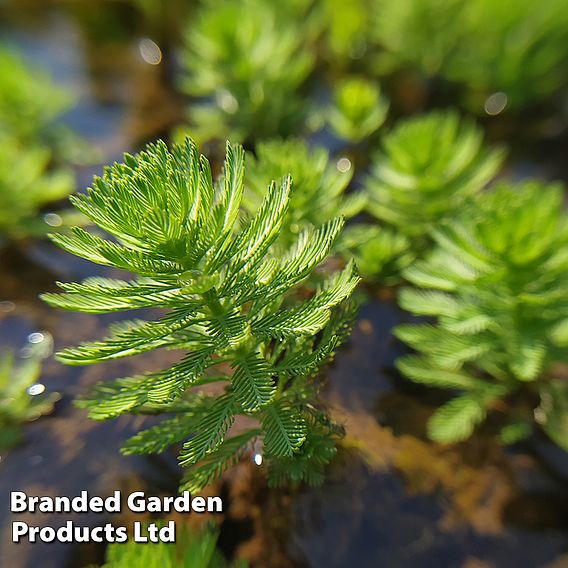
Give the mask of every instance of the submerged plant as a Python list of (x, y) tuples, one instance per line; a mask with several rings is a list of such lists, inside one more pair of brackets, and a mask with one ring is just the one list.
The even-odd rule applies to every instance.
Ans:
[(364, 201), (361, 195), (345, 196), (344, 194), (352, 177), (352, 168), (350, 162), (345, 158), (345, 168), (342, 162), (332, 163), (328, 152), (322, 147), (310, 147), (303, 141), (296, 139), (264, 141), (255, 146), (256, 157), (250, 154), (247, 169), (245, 194), (243, 203), (247, 211), (254, 213), (266, 195), (266, 188), (272, 180), (284, 180), (290, 173), (293, 179), (287, 211), (278, 240), (279, 244), (285, 248), (291, 246), (297, 239), (301, 232), (310, 227), (317, 227), (329, 219), (341, 215), (348, 218), (359, 212), (364, 205)]
[[(431, 234), (444, 221), (451, 218), (462, 209), (468, 199), (480, 192), (495, 175), (503, 162), (504, 154), (502, 150), (484, 147), (482, 131), (472, 123), (451, 112), (433, 112), (426, 115), (404, 120), (383, 138), (381, 151), (375, 155), (370, 175), (364, 183), (368, 200), (366, 210), (389, 228), (406, 237), (413, 253), (418, 256), (430, 248)], [(383, 250), (392, 239), (385, 233)], [(382, 271), (381, 260), (378, 256), (376, 273)], [(368, 250), (369, 260), (373, 250)]]
[[(545, 6), (538, 0), (503, 0), (497, 3), (490, 0), (473, 0), (466, 2), (454, 0), (375, 0), (375, 40), (386, 50), (382, 57), (382, 65), (388, 70), (404, 67), (414, 68), (427, 77), (441, 76), (451, 81), (459, 82), (467, 88), (469, 103), (476, 112), (483, 112), (485, 99), (494, 92), (504, 93), (503, 105), (516, 110), (554, 94), (558, 88), (567, 84), (565, 69), (568, 62), (568, 14), (564, 0), (549, 0)], [(489, 108), (485, 108), (491, 114), (497, 113)]]
[(186, 47), (181, 59), (187, 72), (181, 87), (190, 96), (209, 98), (202, 103), (192, 105), (189, 117), (193, 133), (201, 140), (229, 138), (234, 141), (248, 140), (253, 134), (256, 139), (280, 135), (285, 136), (296, 132), (307, 116), (308, 104), (301, 94), (301, 88), (314, 67), (314, 56), (305, 46), (307, 30), (300, 2), (267, 2), (263, 0), (224, 0), (205, 5), (188, 28)]
[(410, 240), (404, 235), (389, 228), (366, 224), (356, 224), (347, 227), (342, 234), (339, 247), (343, 255), (353, 257), (360, 273), (363, 278), (389, 285), (399, 283), (401, 271), (412, 263), (416, 257), (416, 252), (412, 249)]
[(369, 0), (351, 0), (347, 2), (340, 0), (323, 0), (317, 3), (320, 13), (319, 17), (323, 31), (323, 37), (326, 57), (336, 66), (342, 66), (354, 60), (360, 59), (366, 52), (369, 33), (372, 26), (369, 17)]
[(52, 351), (46, 352), (46, 344), (36, 343), (29, 346), (26, 358), (17, 361), (13, 352), (6, 352), (0, 356), (0, 451), (6, 451), (21, 441), (23, 424), (35, 420), (41, 416), (52, 412), (54, 404), (61, 396), (56, 392), (46, 393), (44, 385), (38, 383), (41, 373), (41, 361)]
[[(96, 263), (121, 268), (137, 275), (132, 281), (92, 277), (79, 284), (60, 284), (64, 294), (44, 294), (44, 299), (52, 305), (71, 310), (98, 313), (145, 308), (164, 308), (168, 311), (157, 321), (132, 320), (112, 325), (105, 339), (67, 349), (57, 355), (61, 361), (74, 365), (91, 364), (163, 348), (187, 351), (179, 362), (166, 370), (101, 383), (82, 404), (94, 419), (109, 419), (124, 413), (165, 412), (174, 414), (157, 426), (138, 434), (125, 445), (125, 453), (158, 453), (175, 443), (185, 440), (179, 462), (189, 468), (183, 487), (199, 491), (253, 447), (270, 468), (275, 460), (279, 472), (294, 467), (297, 458), (304, 459), (309, 448), (312, 468), (318, 472), (325, 460), (309, 443), (310, 436), (323, 433), (331, 439), (335, 430), (318, 404), (316, 374), (346, 333), (352, 310), (346, 302), (358, 281), (352, 262), (340, 273), (328, 278), (313, 296), (301, 301), (289, 294), (326, 257), (344, 223), (339, 217), (303, 232), (289, 252), (274, 257), (269, 250), (281, 231), (288, 202), (290, 179), (271, 184), (256, 214), (237, 231), (236, 226), (244, 188), (244, 154), (241, 147), (228, 145), (222, 180), (213, 185), (209, 163), (197, 150), (192, 141), (168, 149), (164, 143), (154, 144), (135, 156), (125, 155), (124, 163), (107, 168), (102, 178), (96, 178), (88, 194), (71, 198), (78, 209), (113, 237), (111, 241), (76, 227), (72, 236), (57, 235), (52, 238), (64, 249)], [(218, 395), (196, 392), (191, 389), (218, 382), (226, 388)], [(239, 416), (250, 417), (255, 425), (238, 428), (233, 437), (226, 436)]]
[(471, 197), (480, 192), (493, 177), (503, 162), (504, 154), (501, 149), (488, 149), (483, 145), (482, 132), (473, 123), (463, 120), (454, 112), (434, 112), (402, 121), (382, 139), (382, 147), (373, 160), (371, 171), (365, 182), (366, 210), (382, 223), (379, 227), (366, 224), (349, 227), (344, 238), (346, 252), (355, 258), (364, 276), (392, 284), (400, 279), (400, 271), (431, 248), (432, 240), (431, 234), (445, 221), (456, 215)]
[[(51, 228), (40, 215), (41, 207), (66, 197), (74, 190), (74, 177), (69, 170), (60, 168), (50, 172), (50, 151), (39, 146), (28, 148), (20, 145), (17, 140), (6, 136), (0, 136), (0, 244), (3, 239), (12, 240), (30, 236), (44, 235)], [(55, 225), (62, 221), (57, 215)]]
[(516, 187), (502, 185), (483, 195), (456, 220), (435, 232), (436, 248), (428, 258), (415, 264), (404, 272), (404, 277), (419, 289), (405, 289), (400, 296), (401, 306), (414, 314), (437, 317), (437, 322), (398, 326), (396, 335), (416, 350), (417, 354), (405, 356), (398, 361), (398, 368), (409, 378), (419, 383), (463, 392), (436, 411), (429, 424), (429, 435), (442, 443), (466, 439), (488, 414), (504, 411), (509, 422), (502, 431), (502, 439), (512, 441), (529, 433), (533, 415), (556, 442), (568, 450), (568, 377), (562, 364), (567, 362), (568, 329), (568, 221), (562, 210), (562, 186), (528, 182)]
[(375, 132), (385, 121), (389, 106), (387, 101), (382, 96), (378, 85), (368, 80), (357, 77), (351, 77), (340, 82), (334, 92), (334, 104), (328, 112), (328, 120), (334, 132), (340, 137), (352, 142), (359, 142)]
[(40, 69), (31, 66), (21, 57), (14, 52), (0, 46), (0, 134), (8, 135), (25, 144), (42, 142), (48, 145), (53, 144), (54, 128), (55, 120), (71, 107), (73, 98), (67, 89), (56, 86), (48, 75)]

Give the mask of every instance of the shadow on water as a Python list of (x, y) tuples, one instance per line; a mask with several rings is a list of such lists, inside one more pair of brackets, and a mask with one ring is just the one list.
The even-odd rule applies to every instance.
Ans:
[[(330, 370), (326, 394), (338, 420), (346, 426), (346, 438), (323, 488), (292, 491), (267, 491), (260, 469), (248, 461), (229, 473), (223, 485), (211, 490), (223, 493), (228, 509), (222, 520), (220, 546), (229, 555), (243, 555), (260, 567), (457, 567), (472, 568), (513, 566), (555, 568), (568, 567), (568, 458), (543, 439), (535, 438), (525, 445), (504, 450), (482, 433), (452, 449), (426, 441), (425, 422), (445, 394), (419, 388), (399, 378), (393, 362), (404, 350), (390, 332), (405, 316), (389, 301), (373, 300), (363, 308), (353, 335)], [(65, 367), (52, 360), (46, 361), (41, 382), (64, 395), (53, 413), (25, 427), (25, 443), (4, 456), (0, 465), (0, 566), (56, 568), (85, 566), (102, 560), (102, 547), (58, 544), (12, 545), (8, 493), (19, 489), (35, 495), (77, 495), (82, 490), (105, 496), (116, 489), (174, 493), (179, 479), (174, 456), (154, 459), (121, 456), (118, 449), (131, 434), (141, 428), (144, 420), (127, 416), (104, 424), (88, 421), (83, 412), (74, 408), (71, 400), (97, 381), (159, 368), (176, 359), (174, 354), (155, 353), (135, 359), (84, 368)], [(11, 18), (3, 18), (0, 6), (0, 29), (31, 57), (46, 65), (63, 81), (75, 87), (80, 94), (79, 105), (66, 119), (105, 153), (109, 161), (167, 130), (180, 116), (180, 105), (162, 78), (169, 70), (145, 64), (139, 57), (138, 42), (149, 31), (125, 2), (108, 2), (103, 10), (92, 9), (95, 3), (45, 2), (12, 0), (3, 7)], [(48, 309), (36, 298), (40, 292), (53, 288), (53, 281), (114, 274), (41, 243), (21, 248), (4, 249), (0, 255), (0, 346), (20, 349), (30, 333), (41, 329), (53, 333), (57, 348), (99, 336), (114, 316), (76, 315)], [(28, 516), (21, 519), (58, 527), (66, 516)], [(76, 515), (77, 524), (92, 526), (104, 524), (107, 519), (95, 514)], [(100, 166), (79, 170), (79, 188), (83, 188)]]

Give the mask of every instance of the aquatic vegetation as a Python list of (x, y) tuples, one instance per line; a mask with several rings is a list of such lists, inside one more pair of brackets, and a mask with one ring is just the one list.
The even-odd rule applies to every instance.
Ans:
[[(0, 244), (4, 238), (11, 240), (31, 236), (44, 235), (51, 228), (40, 215), (41, 207), (66, 197), (74, 190), (74, 175), (67, 169), (59, 168), (52, 171), (49, 166), (51, 154), (49, 150), (40, 146), (31, 147), (21, 146), (16, 139), (6, 136), (0, 136)], [(63, 221), (58, 215), (52, 223), (59, 224)]]
[(12, 136), (25, 144), (31, 143), (36, 144), (41, 142), (50, 145), (56, 143), (58, 129), (55, 125), (56, 120), (72, 106), (74, 97), (67, 89), (56, 86), (48, 75), (42, 70), (31, 65), (13, 51), (0, 46), (0, 134)]
[[(496, 114), (506, 107), (516, 110), (553, 95), (558, 88), (567, 84), (565, 71), (568, 60), (568, 15), (563, 0), (551, 0), (544, 5), (537, 0), (507, 1), (475, 0), (466, 3), (455, 0), (375, 0), (375, 41), (385, 49), (380, 64), (385, 71), (406, 67), (416, 69), (427, 77), (439, 76), (464, 85), (470, 106), (475, 112)], [(504, 94), (503, 103), (498, 109), (487, 108), (484, 102), (495, 92)]]
[(310, 227), (317, 227), (329, 219), (342, 215), (348, 219), (358, 213), (364, 205), (364, 196), (357, 194), (346, 196), (345, 192), (352, 177), (353, 169), (349, 160), (344, 158), (336, 163), (331, 162), (328, 151), (322, 147), (309, 147), (307, 143), (298, 139), (260, 141), (255, 148), (256, 157), (250, 154), (247, 161), (246, 186), (243, 202), (245, 209), (252, 214), (262, 202), (266, 193), (266, 187), (274, 180), (281, 182), (291, 173), (293, 179), (287, 211), (283, 220), (278, 242), (283, 248), (287, 248), (295, 242), (302, 231)]
[(190, 130), (198, 140), (227, 139), (238, 142), (253, 138), (260, 139), (280, 135), (285, 136), (297, 133), (309, 113), (309, 104), (300, 91), (313, 69), (315, 60), (313, 53), (305, 47), (306, 37), (309, 33), (302, 2), (269, 3), (262, 0), (224, 0), (220, 2), (205, 4), (187, 28), (186, 47), (182, 54), (182, 62), (187, 72), (180, 87), (186, 94), (206, 99), (200, 104), (193, 104), (189, 111)]
[(336, 67), (345, 65), (362, 58), (366, 51), (372, 23), (369, 17), (369, 0), (352, 0), (348, 2), (341, 0), (323, 0), (317, 4), (320, 10), (319, 19), (323, 34), (326, 58)]
[(346, 228), (341, 236), (339, 248), (343, 255), (354, 258), (359, 272), (364, 279), (383, 283), (387, 285), (399, 282), (402, 270), (411, 264), (416, 259), (416, 252), (411, 247), (411, 241), (404, 235), (385, 227), (367, 224), (355, 224)]
[(340, 137), (353, 142), (359, 142), (375, 132), (386, 120), (389, 104), (381, 94), (378, 84), (360, 77), (351, 77), (340, 82), (335, 89), (334, 104), (328, 112), (328, 120), (334, 132)]
[[(359, 280), (351, 261), (344, 270), (326, 279), (313, 296), (299, 301), (292, 293), (327, 256), (344, 223), (340, 217), (303, 231), (290, 251), (275, 257), (269, 250), (281, 231), (288, 203), (291, 179), (271, 184), (256, 214), (236, 230), (244, 187), (244, 150), (228, 144), (223, 177), (214, 185), (208, 161), (200, 155), (192, 141), (188, 140), (169, 151), (162, 141), (134, 156), (125, 155), (124, 162), (107, 168), (102, 178), (96, 178), (87, 195), (72, 196), (72, 203), (93, 222), (115, 238), (114, 242), (75, 227), (72, 236), (54, 235), (53, 240), (65, 250), (96, 263), (123, 269), (138, 275), (133, 281), (91, 277), (81, 283), (59, 284), (65, 293), (43, 295), (48, 304), (69, 310), (98, 313), (145, 308), (166, 308), (168, 313), (156, 321), (131, 320), (111, 325), (107, 338), (60, 351), (58, 359), (72, 365), (92, 364), (162, 348), (187, 350), (180, 362), (165, 370), (101, 383), (82, 404), (94, 419), (109, 419), (124, 413), (163, 412), (175, 414), (152, 429), (140, 432), (125, 445), (125, 453), (156, 453), (185, 440), (179, 461), (188, 469), (183, 487), (195, 492), (209, 483), (253, 447), (270, 471), (272, 460), (277, 460), (279, 473), (288, 466), (294, 471), (295, 458), (315, 431), (333, 437), (335, 429), (318, 403), (316, 374), (348, 331), (353, 309), (348, 299)], [(217, 382), (224, 384), (226, 389), (218, 395), (191, 392), (191, 388)], [(256, 427), (238, 428), (233, 437), (225, 436), (240, 416), (255, 419)], [(319, 448), (310, 449), (315, 469), (320, 468)]]
[[(505, 155), (501, 149), (484, 147), (482, 132), (475, 124), (459, 117), (455, 112), (434, 112), (401, 121), (382, 140), (382, 149), (375, 155), (370, 174), (364, 183), (368, 199), (366, 209), (382, 223), (409, 239), (412, 251), (418, 256), (431, 246), (431, 233), (444, 221), (459, 212), (469, 198), (482, 190), (498, 171)], [(382, 252), (377, 258), (377, 273), (381, 270), (380, 259)], [(392, 239), (385, 237), (387, 245)], [(398, 248), (403, 245), (399, 238)]]
[[(186, 525), (179, 525), (176, 532), (176, 543), (157, 542), (150, 545), (129, 540), (124, 543), (115, 543), (108, 546), (106, 556), (106, 563), (100, 568), (131, 568), (135, 565), (140, 565), (146, 568), (227, 568), (229, 564), (216, 547), (219, 531), (212, 527), (206, 527), (199, 529), (192, 529)], [(238, 561), (230, 565), (235, 568), (246, 568), (247, 563), (243, 561)]]
[(52, 412), (55, 403), (61, 396), (55, 392), (45, 393), (45, 386), (38, 382), (41, 375), (42, 360), (51, 353), (50, 341), (44, 343), (40, 342), (30, 344), (27, 348), (26, 358), (17, 360), (13, 352), (9, 351), (0, 354), (0, 451), (6, 451), (18, 443), (22, 437), (22, 425)]
[(428, 385), (463, 392), (438, 410), (429, 422), (429, 435), (442, 443), (466, 439), (488, 414), (505, 413), (502, 441), (511, 442), (530, 433), (535, 418), (557, 443), (568, 450), (567, 405), (568, 383), (565, 368), (568, 339), (568, 313), (566, 309), (568, 293), (568, 220), (562, 210), (563, 187), (534, 181), (517, 186), (500, 185), (488, 193), (478, 196), (474, 204), (455, 220), (434, 232), (436, 247), (430, 256), (406, 269), (402, 275), (417, 289), (405, 289), (400, 296), (400, 305), (414, 314), (437, 317), (437, 322), (398, 326), (396, 335), (416, 350), (417, 354), (405, 356), (398, 361), (398, 368), (411, 380)]

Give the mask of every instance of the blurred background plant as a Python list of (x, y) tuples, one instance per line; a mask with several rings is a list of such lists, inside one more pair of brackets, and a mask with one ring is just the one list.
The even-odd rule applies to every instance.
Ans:
[(31, 340), (25, 348), (24, 357), (16, 359), (15, 355), (11, 350), (0, 354), (0, 451), (5, 452), (20, 442), (23, 436), (22, 428), (24, 424), (52, 412), (54, 405), (60, 398), (59, 392), (46, 392), (45, 386), (39, 382), (42, 370), (42, 361), (52, 353), (52, 339), (46, 332), (37, 332), (30, 337)]
[(353, 0), (346, 2), (339, 0), (323, 0), (315, 3), (319, 10), (318, 18), (323, 37), (323, 56), (333, 68), (348, 68), (361, 61), (365, 55), (368, 48), (370, 30), (372, 26), (369, 16), (369, 0)]
[(94, 150), (61, 121), (62, 116), (76, 105), (77, 99), (70, 89), (55, 84), (47, 72), (40, 67), (31, 63), (15, 50), (5, 45), (0, 44), (0, 135), (7, 135), (18, 141), (24, 147), (41, 146), (51, 151), (50, 160), (57, 162), (87, 164), (93, 157)]
[[(0, 243), (35, 236), (43, 236), (48, 231), (65, 224), (66, 214), (49, 213), (42, 215), (43, 207), (66, 198), (75, 188), (75, 177), (69, 165), (72, 161), (83, 163), (93, 156), (92, 149), (60, 121), (61, 117), (74, 103), (74, 97), (68, 89), (56, 86), (45, 71), (30, 64), (14, 51), (2, 45), (0, 51)], [(80, 218), (73, 214), (73, 222), (80, 223)]]
[(257, 143), (254, 153), (247, 154), (246, 188), (242, 204), (250, 216), (256, 211), (264, 198), (266, 190), (271, 181), (280, 182), (293, 171), (293, 176), (287, 213), (279, 237), (278, 242), (282, 250), (287, 250), (295, 242), (302, 231), (319, 226), (328, 219), (342, 215), (346, 218), (351, 218), (361, 211), (365, 203), (365, 197), (360, 193), (345, 195), (353, 174), (353, 168), (350, 160), (345, 157), (340, 158), (334, 163), (326, 149), (319, 146), (311, 147), (301, 139), (292, 138), (285, 140), (280, 139)]
[[(418, 289), (405, 289), (400, 296), (401, 307), (417, 315), (437, 317), (436, 324), (424, 323), (398, 326), (395, 334), (419, 352), (399, 359), (398, 366), (405, 375), (416, 382), (464, 392), (436, 411), (429, 423), (429, 434), (433, 439), (446, 443), (460, 441), (468, 437), (488, 413), (502, 412), (506, 426), (501, 430), (502, 441), (515, 441), (530, 434), (534, 417), (558, 444), (568, 450), (567, 408), (568, 378), (561, 363), (567, 363), (568, 331), (568, 219), (562, 210), (564, 187), (528, 180), (519, 186), (499, 185), (487, 193), (477, 196), (475, 202), (455, 219), (435, 232), (436, 247), (430, 256), (407, 269), (403, 274)], [(519, 396), (524, 390), (527, 397), (526, 402)]]
[(65, 198), (74, 190), (75, 182), (72, 172), (67, 168), (50, 169), (50, 149), (40, 146), (25, 146), (12, 137), (0, 135), (0, 245), (5, 242), (33, 236), (43, 236), (49, 231), (63, 224), (63, 216), (53, 213), (41, 214), (42, 207)]
[(333, 131), (337, 136), (353, 143), (357, 143), (374, 133), (385, 122), (389, 104), (381, 94), (378, 84), (360, 77), (351, 77), (342, 81), (335, 87), (334, 98), (334, 103), (328, 111), (328, 121)]
[(377, 57), (377, 67), (382, 74), (405, 68), (416, 71), (428, 79), (440, 77), (463, 87), (465, 105), (475, 113), (500, 114), (506, 107), (514, 112), (546, 101), (568, 86), (568, 78), (565, 71), (568, 63), (568, 14), (564, 0), (549, 0), (544, 4), (538, 0), (505, 1), (477, 0), (462, 2), (455, 0), (374, 0), (374, 40), (385, 50)]
[(249, 565), (244, 561), (236, 561), (230, 564), (216, 547), (219, 534), (218, 529), (213, 526), (205, 526), (197, 529), (184, 524), (178, 523), (176, 527), (176, 543), (170, 543), (159, 542), (150, 544), (134, 542), (132, 539), (124, 543), (114, 543), (107, 548), (105, 564), (100, 568), (131, 568), (138, 565), (149, 568), (245, 568)]
[(301, 1), (269, 2), (262, 0), (223, 0), (219, 2), (205, 2), (187, 29), (186, 46), (181, 55), (186, 74), (181, 84), (182, 90), (189, 95), (203, 99), (203, 103), (191, 105), (189, 110), (190, 132), (193, 137), (202, 142), (212, 139), (242, 142), (275, 136), (298, 135), (304, 128), (304, 124), (310, 113), (310, 101), (304, 95), (303, 89), (315, 63), (314, 53), (307, 48), (311, 31), (307, 12), (308, 2)]
[[(461, 211), (470, 197), (480, 192), (498, 172), (504, 160), (504, 151), (496, 148), (488, 148), (483, 144), (483, 131), (468, 119), (461, 119), (457, 112), (434, 112), (401, 121), (382, 138), (382, 148), (374, 156), (369, 175), (365, 181), (368, 212), (390, 230), (384, 231), (373, 230), (376, 236), (361, 243), (361, 251), (357, 253), (352, 243), (356, 255), (363, 260), (366, 268), (371, 269), (374, 255), (376, 259), (375, 274), (381, 274), (385, 262), (391, 266), (395, 263), (401, 267), (408, 263), (410, 255), (419, 256), (429, 249), (432, 241), (431, 234), (445, 221)], [(400, 235), (394, 238), (392, 231)], [(402, 252), (403, 258), (397, 259)]]

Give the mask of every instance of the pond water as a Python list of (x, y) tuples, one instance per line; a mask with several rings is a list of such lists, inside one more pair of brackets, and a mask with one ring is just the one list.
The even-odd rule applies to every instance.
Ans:
[[(222, 491), (228, 508), (222, 520), (220, 546), (228, 556), (243, 555), (258, 567), (310, 566), (314, 568), (357, 567), (529, 567), (558, 568), (568, 565), (568, 456), (540, 437), (519, 446), (505, 450), (481, 434), (455, 448), (442, 447), (425, 440), (425, 421), (444, 396), (403, 382), (394, 370), (394, 361), (404, 348), (394, 340), (390, 330), (405, 317), (385, 295), (370, 291), (370, 302), (362, 309), (353, 335), (329, 371), (325, 395), (346, 430), (344, 445), (323, 488), (268, 491), (251, 456), (212, 491)], [(22, 48), (29, 57), (49, 68), (57, 78), (76, 89), (80, 102), (65, 120), (103, 152), (107, 162), (166, 132), (181, 117), (183, 108), (164, 79), (169, 69), (144, 62), (139, 43), (148, 35), (163, 36), (163, 31), (147, 25), (126, 2), (89, 2), (5, 1), (0, 3), (0, 36)], [(72, 399), (96, 381), (162, 367), (176, 358), (173, 353), (154, 353), (133, 359), (86, 368), (65, 367), (50, 359), (45, 365), (41, 383), (63, 395), (53, 414), (25, 427), (25, 442), (0, 461), (0, 566), (49, 568), (80, 567), (103, 561), (103, 547), (59, 544), (12, 545), (10, 539), (12, 517), (8, 511), (8, 492), (21, 489), (35, 495), (75, 495), (84, 489), (99, 495), (142, 488), (155, 493), (175, 492), (179, 478), (174, 454), (158, 458), (121, 457), (118, 450), (126, 438), (143, 426), (144, 419), (127, 417), (103, 424), (90, 421), (72, 405)], [(42, 329), (54, 335), (56, 348), (99, 336), (113, 317), (70, 314), (48, 309), (36, 296), (55, 287), (53, 282), (113, 272), (78, 260), (45, 242), (24, 247), (4, 249), (0, 255), (0, 303), (0, 344), (20, 350), (31, 333)], [(78, 186), (83, 188), (102, 165), (78, 168)], [(100, 515), (88, 514), (76, 518), (81, 524), (93, 526), (107, 522)], [(57, 526), (67, 519), (62, 517), (42, 517), (41, 522)]]

